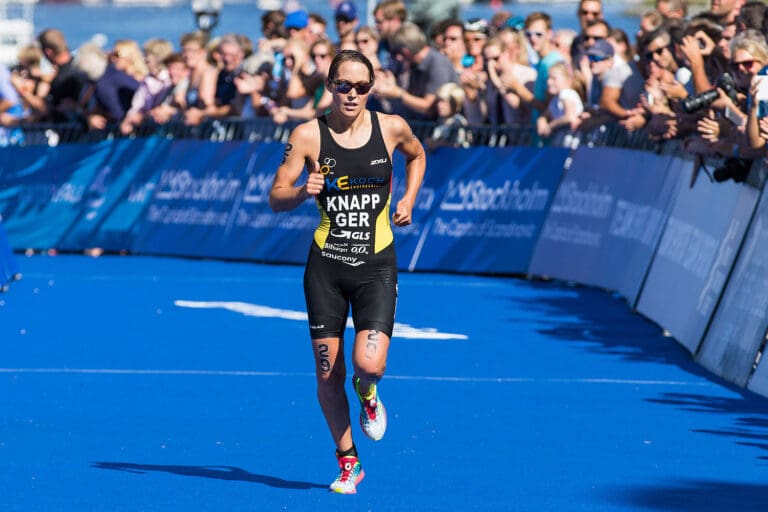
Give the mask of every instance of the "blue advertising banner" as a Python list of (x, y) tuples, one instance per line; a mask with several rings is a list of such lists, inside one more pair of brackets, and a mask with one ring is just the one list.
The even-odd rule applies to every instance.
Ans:
[(94, 179), (86, 189), (78, 217), (58, 247), (64, 250), (80, 250), (91, 247), (96, 247), (115, 252), (130, 249), (133, 245), (137, 223), (153, 192), (160, 162), (166, 159), (172, 141), (157, 137), (142, 139), (116, 139), (101, 161), (84, 162), (83, 165), (92, 164), (96, 165)]
[[(256, 260), (286, 263), (305, 263), (312, 235), (319, 222), (319, 213), (315, 202), (309, 199), (290, 212), (274, 213), (269, 206), (269, 194), (276, 171), (283, 159), (285, 144), (270, 142), (251, 147), (248, 162), (244, 169), (244, 190), (235, 202), (232, 216), (224, 234), (227, 250), (241, 257)], [(307, 179), (304, 173), (299, 179), (298, 183), (302, 183)]]
[(19, 269), (14, 255), (2, 224), (0, 221), (0, 288), (4, 287), (13, 277), (19, 273)]
[(57, 247), (79, 215), (83, 204), (87, 201), (88, 190), (112, 146), (113, 141), (105, 141), (97, 144), (83, 145), (64, 145), (56, 147), (41, 146), (4, 148), (0, 155), (0, 214), (13, 248), (18, 249), (34, 248), (45, 249)]
[(667, 224), (638, 303), (639, 311), (665, 328), (693, 354), (697, 351), (707, 325), (722, 291), (758, 199), (758, 190), (732, 182), (714, 183), (700, 174), (693, 188), (683, 187)]
[(683, 161), (676, 161), (672, 157), (616, 148), (591, 148), (582, 147), (575, 152), (571, 164), (557, 192), (538, 241), (530, 268), (530, 274), (564, 279), (620, 292), (631, 304), (635, 301), (679, 187)]
[(173, 140), (164, 159), (160, 160), (153, 180), (154, 192), (137, 225), (138, 235), (133, 246), (134, 252), (214, 257), (235, 258), (239, 257), (223, 244), (225, 231), (235, 219), (235, 207), (245, 190), (245, 177), (248, 167), (254, 165), (257, 155), (252, 156), (251, 144), (242, 142), (204, 143), (186, 140)]
[(407, 267), (412, 270), (507, 273), (526, 273), (535, 242), (561, 176), (569, 150), (562, 148), (509, 147), (505, 148), (478, 147), (469, 149), (442, 148), (430, 155), (424, 195), (425, 211), (431, 207), (432, 212), (426, 220), (418, 219), (418, 223), (423, 226), (422, 232), (405, 244), (404, 250), (412, 249), (413, 253)]
[(768, 328), (768, 258), (764, 255), (768, 254), (768, 194), (763, 193), (730, 278), (699, 351), (697, 359), (700, 364), (729, 381), (745, 386), (753, 369), (753, 365)]

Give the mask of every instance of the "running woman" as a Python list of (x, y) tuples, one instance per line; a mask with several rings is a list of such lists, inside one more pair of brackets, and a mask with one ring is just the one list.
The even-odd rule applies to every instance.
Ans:
[[(406, 226), (412, 223), (412, 210), (426, 170), (426, 157), (421, 144), (402, 117), (369, 111), (365, 107), (374, 82), (374, 67), (362, 53), (346, 49), (337, 54), (330, 65), (326, 86), (334, 96), (328, 115), (300, 124), (293, 131), (286, 146), (283, 161), (276, 173), (270, 196), (270, 206), (275, 212), (291, 210), (310, 198), (315, 199), (321, 217), (310, 248), (304, 275), (304, 288), (316, 370), (318, 399), (335, 444), (340, 474), (329, 486), (333, 492), (353, 494), (364, 475), (352, 436), (349, 404), (345, 390), (346, 373), (343, 335), (350, 306), (355, 330), (352, 353), (353, 373), (352, 384), (361, 406), (360, 423), (363, 431), (371, 440), (380, 440), (386, 431), (386, 412), (378, 393), (377, 383), (383, 376), (393, 328), (397, 295), (397, 263), (389, 217), (392, 185), (392, 154), (396, 148), (404, 154), (406, 161), (406, 186), (404, 196), (396, 205), (392, 220), (396, 226)], [(296, 185), (306, 164), (308, 172), (307, 183)]]

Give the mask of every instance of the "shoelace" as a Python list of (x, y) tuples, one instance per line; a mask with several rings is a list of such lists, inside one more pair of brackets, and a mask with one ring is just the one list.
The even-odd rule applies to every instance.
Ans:
[(377, 402), (375, 398), (364, 401), (364, 408), (366, 413), (370, 420), (376, 420), (376, 416)]
[(340, 463), (342, 471), (339, 477), (340, 482), (346, 482), (350, 480), (352, 472), (355, 466), (356, 465), (350, 462), (346, 462), (342, 464)]

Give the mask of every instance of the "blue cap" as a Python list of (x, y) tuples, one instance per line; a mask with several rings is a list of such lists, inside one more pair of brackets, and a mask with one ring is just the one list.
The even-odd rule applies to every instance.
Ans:
[(523, 30), (525, 22), (523, 17), (518, 16), (512, 16), (506, 20), (503, 26), (511, 28), (518, 31)]
[(341, 18), (347, 21), (352, 21), (357, 19), (357, 10), (355, 5), (352, 1), (345, 0), (340, 3), (336, 9), (335, 14), (335, 18), (337, 19)]
[(585, 50), (585, 54), (594, 56), (602, 58), (609, 58), (614, 56), (614, 48), (608, 41), (604, 40), (597, 40), (594, 44)]
[(293, 29), (303, 29), (307, 27), (309, 20), (308, 13), (303, 10), (298, 10), (287, 14), (284, 24), (286, 29), (292, 28)]

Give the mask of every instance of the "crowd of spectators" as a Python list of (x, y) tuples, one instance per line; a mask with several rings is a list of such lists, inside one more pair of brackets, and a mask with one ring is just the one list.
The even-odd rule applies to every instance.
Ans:
[[(709, 7), (689, 17), (686, 0), (656, 0), (655, 8), (642, 14), (636, 34), (627, 34), (605, 18), (601, 0), (581, 0), (577, 5), (578, 30), (554, 27), (547, 12), (532, 12), (524, 18), (498, 10), (491, 19), (446, 19), (418, 25), (410, 22), (407, 7), (401, 0), (381, 0), (373, 10), (374, 26), (364, 25), (354, 2), (344, 0), (336, 7), (332, 30), (322, 16), (304, 11), (269, 11), (262, 15), (262, 37), (256, 41), (241, 33), (212, 38), (202, 32), (185, 33), (178, 42), (157, 38), (140, 44), (130, 40), (117, 41), (108, 52), (90, 42), (71, 53), (63, 34), (54, 28), (40, 33), (35, 44), (21, 50), (16, 68), (0, 70), (0, 124), (7, 127), (27, 122), (81, 122), (93, 131), (116, 126), (126, 136), (142, 125), (177, 122), (192, 126), (213, 118), (269, 118), (279, 124), (313, 118), (329, 108), (331, 97), (325, 87), (330, 61), (339, 49), (357, 49), (373, 62), (377, 78), (368, 102), (371, 109), (400, 114), (410, 120), (436, 122), (430, 144), (472, 145), (472, 126), (528, 126), (542, 142), (611, 122), (630, 132), (643, 129), (652, 140), (678, 139), (694, 153), (727, 157), (738, 163), (764, 156), (768, 132), (768, 88), (759, 87), (763, 69), (768, 63), (768, 7), (760, 1), (712, 0)], [(43, 58), (51, 64), (50, 72), (43, 71)]]

